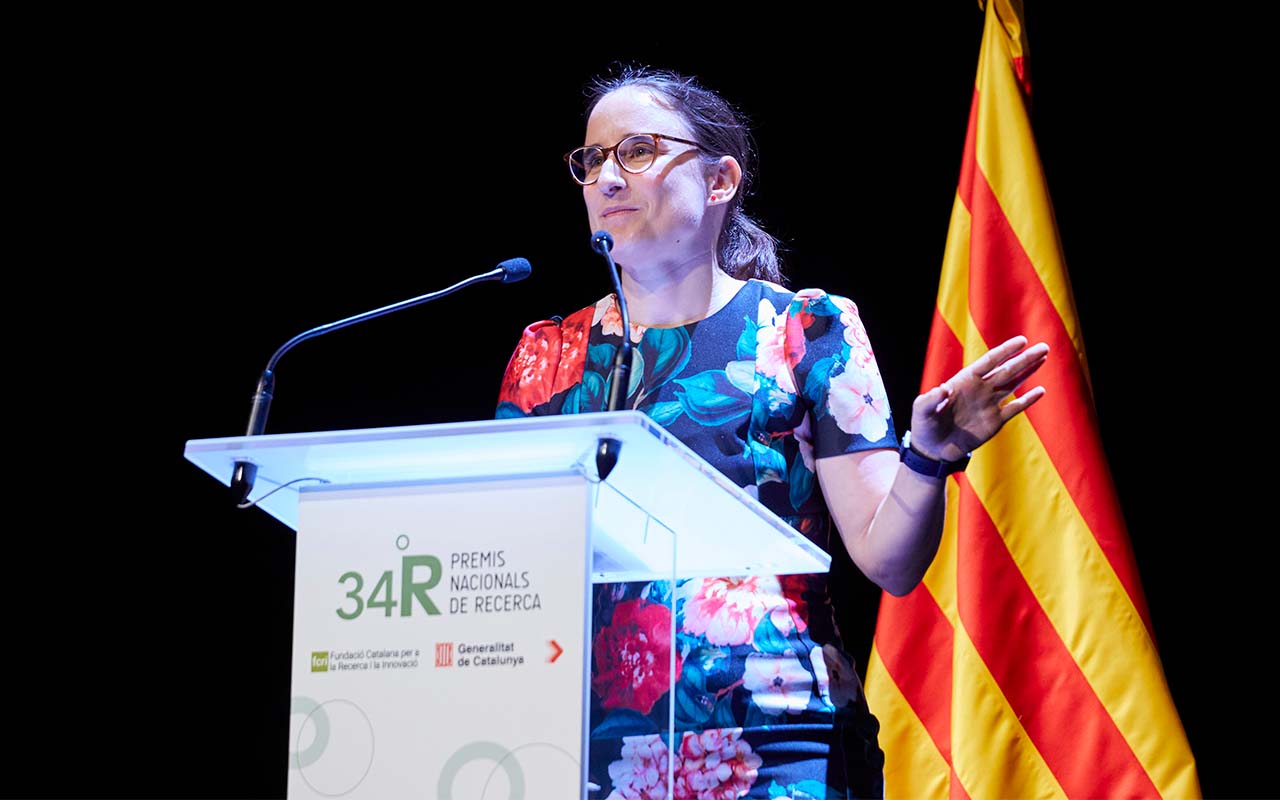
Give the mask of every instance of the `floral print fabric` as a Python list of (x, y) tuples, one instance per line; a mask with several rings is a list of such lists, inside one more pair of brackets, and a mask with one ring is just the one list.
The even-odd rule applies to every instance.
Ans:
[[(599, 586), (594, 593), (591, 778), (609, 798), (665, 798), (666, 768), (674, 762), (676, 798), (845, 797), (854, 782), (848, 773), (863, 765), (879, 775), (878, 748), (849, 756), (840, 731), (821, 644), (839, 642), (828, 597), (826, 575), (704, 578)], [(813, 289), (792, 294), (774, 284), (749, 280), (725, 307), (704, 320), (677, 328), (632, 328), (633, 364), (626, 405), (648, 414), (739, 485), (756, 491), (761, 502), (826, 550), (842, 546), (816, 484), (815, 460), (862, 450), (897, 446), (887, 398), (867, 335), (852, 301)], [(612, 295), (556, 323), (530, 325), (507, 367), (499, 400), (498, 417), (602, 411), (607, 401), (612, 364), (623, 334), (616, 302)], [(680, 739), (673, 758), (661, 732), (672, 704)], [(669, 692), (671, 614), (676, 616), (675, 692)]]

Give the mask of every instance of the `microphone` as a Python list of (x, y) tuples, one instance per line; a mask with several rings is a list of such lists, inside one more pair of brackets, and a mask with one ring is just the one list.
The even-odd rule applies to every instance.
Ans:
[[(308, 330), (290, 339), (274, 353), (260, 376), (254, 396), (246, 436), (261, 435), (265, 430), (268, 413), (274, 393), (274, 372), (277, 363), (284, 353), (303, 341), (381, 316), (399, 311), (443, 297), (476, 283), (495, 280), (507, 283), (523, 280), (531, 274), (531, 265), (525, 258), (513, 258), (502, 262), (494, 269), (459, 282), (442, 290), (413, 298), (356, 315)], [(256, 479), (257, 465), (247, 460), (237, 460), (234, 465), (230, 486), (233, 498), (238, 506), (245, 503)]]
[[(611, 379), (610, 392), (607, 410), (611, 412), (624, 405), (628, 387), (632, 358), (632, 345), (630, 339), (629, 315), (617, 267), (611, 256), (611, 250), (614, 243), (608, 231), (600, 230), (592, 234), (591, 245), (593, 251), (603, 257), (609, 266), (610, 276), (615, 288), (622, 324), (622, 344), (615, 357)], [(606, 479), (616, 464), (621, 448), (621, 442), (612, 438), (600, 438), (596, 456), (597, 471), (601, 480)]]
[(602, 256), (608, 258), (614, 243), (612, 236), (606, 230), (601, 230), (593, 233), (591, 244), (593, 251)]
[(523, 258), (513, 258), (500, 263), (496, 269), (502, 272), (501, 282), (506, 283), (513, 283), (527, 278), (531, 273), (531, 266), (529, 261)]

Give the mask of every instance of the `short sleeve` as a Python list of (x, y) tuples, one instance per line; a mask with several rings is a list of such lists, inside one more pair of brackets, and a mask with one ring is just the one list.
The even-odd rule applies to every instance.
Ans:
[(796, 293), (789, 305), (786, 327), (786, 351), (793, 366), (800, 401), (806, 408), (810, 423), (797, 432), (798, 436), (806, 434), (815, 458), (830, 457), (868, 449), (897, 448), (897, 441), (888, 400), (872, 348), (855, 304), (846, 298), (811, 289)]
[(551, 319), (534, 323), (526, 328), (508, 363), (500, 387), (496, 417), (503, 418), (526, 416), (532, 415), (536, 407), (550, 401), (561, 350), (561, 332), (559, 324)]
[(581, 382), (594, 308), (588, 307), (561, 320), (541, 321), (527, 327), (508, 364), (500, 388), (496, 418), (545, 415), (559, 413), (555, 399), (571, 387)]

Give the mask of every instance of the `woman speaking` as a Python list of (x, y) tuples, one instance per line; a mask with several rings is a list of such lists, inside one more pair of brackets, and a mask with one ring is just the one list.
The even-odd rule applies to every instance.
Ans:
[[(865, 576), (897, 596), (918, 585), (935, 554), (941, 537), (946, 474), (963, 469), (971, 452), (1044, 394), (1038, 387), (1011, 399), (1012, 392), (1047, 358), (1048, 346), (1013, 338), (914, 400), (908, 433), (900, 444), (876, 361), (856, 306), (844, 297), (809, 288), (795, 293), (782, 287), (775, 241), (742, 211), (752, 172), (749, 131), (731, 105), (693, 80), (669, 72), (630, 70), (594, 85), (583, 144), (566, 155), (571, 177), (581, 186), (590, 228), (611, 234), (631, 323), (626, 332), (613, 294), (560, 320), (529, 325), (507, 368), (499, 400), (499, 417), (605, 411), (614, 356), (627, 335), (636, 354), (625, 405), (647, 414), (821, 548), (844, 547)], [(706, 578), (599, 586), (594, 600), (591, 723), (593, 731), (589, 776), (604, 798), (664, 798), (668, 760), (675, 758), (675, 798), (881, 797), (883, 761), (872, 716), (837, 631), (827, 585), (840, 574)], [(676, 614), (678, 681), (671, 697), (667, 638), (647, 633), (668, 628)], [(664, 727), (672, 703), (680, 736), (675, 754), (654, 731)]]

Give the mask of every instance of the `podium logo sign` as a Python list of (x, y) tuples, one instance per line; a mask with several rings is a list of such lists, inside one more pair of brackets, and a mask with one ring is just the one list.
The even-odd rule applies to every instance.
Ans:
[(329, 655), (328, 651), (316, 651), (311, 653), (310, 671), (314, 673), (319, 672), (329, 672)]
[[(446, 555), (400, 555), (398, 569), (347, 570), (337, 580), (342, 600), (334, 611), (342, 621), (353, 621), (378, 608), (386, 620), (398, 615), (401, 619), (417, 616), (504, 614), (542, 611), (542, 598), (537, 585), (537, 568), (529, 569), (517, 559), (509, 559), (504, 549), (450, 552)], [(396, 549), (403, 551), (409, 547), (408, 537), (402, 534), (396, 538)], [(449, 580), (444, 582), (446, 558), (449, 565)], [(330, 670), (339, 669), (331, 663)]]
[(415, 604), (428, 615), (440, 615), (441, 612), (428, 593), (440, 583), (443, 573), (440, 559), (432, 555), (406, 555), (401, 558), (399, 577), (400, 589), (397, 601), (394, 586), (396, 581), (394, 569), (383, 571), (371, 590), (365, 593), (366, 579), (357, 571), (348, 571), (339, 578), (338, 584), (349, 587), (345, 595), (349, 602), (336, 610), (337, 616), (346, 621), (355, 620), (368, 610), (382, 608), (385, 617), (392, 617), (394, 609), (399, 608), (399, 617), (412, 617)]

